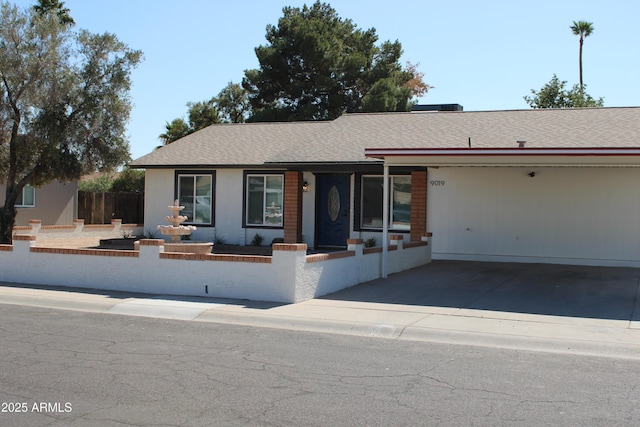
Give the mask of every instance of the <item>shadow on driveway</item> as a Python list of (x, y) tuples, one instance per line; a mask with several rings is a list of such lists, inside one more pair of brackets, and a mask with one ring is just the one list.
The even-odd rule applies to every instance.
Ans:
[(577, 266), (567, 265), (453, 261), (435, 261), (430, 264), (346, 289), (323, 297), (321, 299), (442, 307), (590, 318), (640, 321), (640, 268)]

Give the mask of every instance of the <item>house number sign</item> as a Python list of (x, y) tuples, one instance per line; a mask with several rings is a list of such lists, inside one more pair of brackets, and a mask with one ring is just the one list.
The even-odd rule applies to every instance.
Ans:
[(433, 186), (444, 186), (445, 184), (445, 180), (432, 180), (431, 182), (430, 180), (430, 185)]

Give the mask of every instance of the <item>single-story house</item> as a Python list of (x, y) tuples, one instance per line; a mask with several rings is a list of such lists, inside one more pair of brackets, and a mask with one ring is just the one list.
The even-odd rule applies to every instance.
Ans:
[(386, 232), (404, 236), (405, 241), (417, 241), (429, 231), (433, 233), (431, 247), (433, 259), (566, 263), (570, 264), (640, 266), (640, 107), (618, 108), (554, 109), (498, 111), (423, 111), (396, 113), (346, 114), (333, 121), (212, 125), (135, 160), (130, 166), (146, 169), (145, 228), (166, 224), (167, 206), (177, 199), (185, 206), (186, 224), (196, 225), (193, 239), (249, 245), (259, 234), (265, 243), (281, 238), (287, 243), (305, 243), (311, 248), (346, 247), (348, 239), (375, 239), (379, 246), (386, 238)]
[[(77, 217), (77, 197), (78, 185), (77, 181), (65, 183), (57, 181), (53, 181), (39, 187), (25, 186), (16, 204), (17, 215), (15, 225), (18, 226), (28, 226), (30, 220), (39, 220), (46, 225), (70, 225)], [(0, 204), (4, 204), (5, 198), (5, 192), (0, 190)], [(4, 190), (4, 184), (0, 187)]]

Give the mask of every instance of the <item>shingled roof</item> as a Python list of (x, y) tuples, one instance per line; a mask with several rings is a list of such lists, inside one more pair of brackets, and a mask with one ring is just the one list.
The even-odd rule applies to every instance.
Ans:
[(517, 148), (517, 141), (525, 141), (528, 148), (640, 147), (640, 107), (617, 108), (551, 109), (470, 112), (427, 112), (346, 114), (336, 120), (327, 122), (288, 122), (212, 125), (135, 160), (130, 166), (141, 168), (259, 166), (276, 163), (359, 163), (377, 161), (365, 158), (365, 148), (464, 148), (469, 146), (469, 138), (473, 148)]

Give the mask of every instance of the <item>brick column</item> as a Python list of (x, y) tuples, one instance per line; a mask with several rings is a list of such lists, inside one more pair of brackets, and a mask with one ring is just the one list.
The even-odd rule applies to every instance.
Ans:
[(302, 191), (303, 177), (302, 172), (296, 171), (285, 171), (284, 194), (284, 243), (301, 243), (302, 239)]
[(420, 241), (422, 237), (426, 232), (427, 208), (427, 170), (421, 171), (413, 171), (411, 181), (412, 188), (411, 193), (411, 210), (410, 241)]

